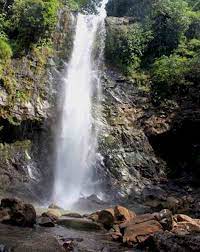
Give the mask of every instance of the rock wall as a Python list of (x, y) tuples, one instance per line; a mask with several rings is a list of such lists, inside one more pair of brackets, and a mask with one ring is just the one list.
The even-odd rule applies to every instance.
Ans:
[(0, 77), (0, 146), (1, 157), (0, 174), (0, 195), (13, 194), (17, 195), (23, 198), (27, 198), (32, 201), (42, 201), (51, 195), (51, 191), (53, 175), (53, 146), (54, 138), (52, 129), (56, 120), (56, 111), (55, 107), (56, 103), (56, 93), (58, 88), (59, 78), (58, 70), (63, 67), (63, 62), (69, 57), (72, 44), (73, 24), (72, 16), (69, 9), (65, 8), (59, 11), (59, 20), (55, 31), (52, 35), (52, 46), (36, 46), (25, 56), (17, 58), (13, 58), (10, 62), (7, 62)]
[(101, 124), (102, 130), (99, 142), (99, 150), (103, 157), (103, 161), (98, 171), (104, 187), (106, 191), (116, 199), (132, 196), (140, 198), (144, 188), (155, 183), (159, 183), (161, 180), (166, 178), (165, 168), (166, 169), (165, 162), (157, 157), (152, 147), (146, 134), (144, 125), (143, 125), (151, 112), (151, 105), (149, 93), (140, 89), (133, 80), (128, 80), (114, 70), (107, 69), (105, 73), (103, 88), (103, 94), (102, 113)]
[[(156, 94), (152, 88), (152, 83), (148, 76), (144, 78), (136, 76), (131, 78), (124, 77), (113, 63), (107, 60), (103, 83), (103, 92), (102, 117), (99, 124), (102, 130), (99, 141), (99, 151), (102, 155), (98, 169), (98, 177), (100, 178), (101, 188), (105, 188), (106, 195), (112, 195), (116, 199), (124, 198), (133, 199), (143, 202), (148, 198), (161, 198), (165, 199), (171, 195), (178, 196), (195, 194), (195, 190), (194, 186), (198, 186), (199, 176), (199, 170), (200, 136), (198, 131), (200, 114), (198, 109), (199, 103), (199, 95), (197, 91), (198, 86), (186, 89), (184, 94), (174, 94), (168, 102), (164, 103), (156, 103), (154, 98)], [(115, 33), (116, 29), (123, 29), (132, 24), (133, 18), (126, 18), (108, 17), (106, 22), (107, 26), (107, 37), (110, 47), (110, 41), (115, 41)]]

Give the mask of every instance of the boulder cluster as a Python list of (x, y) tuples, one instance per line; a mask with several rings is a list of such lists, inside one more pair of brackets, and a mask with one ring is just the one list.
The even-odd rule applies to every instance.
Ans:
[(194, 219), (186, 215), (182, 214), (177, 214), (173, 215), (171, 211), (167, 209), (164, 209), (159, 212), (137, 215), (132, 211), (124, 207), (120, 206), (115, 206), (117, 207), (106, 209), (92, 214), (88, 217), (91, 219), (102, 224), (108, 231), (113, 240), (118, 241), (129, 247), (136, 247), (150, 251), (173, 251), (178, 251), (182, 249), (188, 248), (188, 251), (200, 251), (200, 219)]
[[(83, 231), (88, 234), (96, 234), (98, 238), (98, 232), (104, 234), (107, 240), (119, 245), (120, 250), (127, 247), (140, 249), (147, 251), (200, 251), (200, 219), (195, 219), (183, 214), (174, 214), (168, 209), (164, 209), (159, 212), (141, 214), (137, 215), (134, 211), (128, 209), (122, 206), (118, 205), (114, 207), (98, 211), (91, 214), (87, 214), (83, 215), (63, 210), (55, 205), (50, 205), (48, 209), (42, 213), (38, 213), (31, 204), (25, 203), (18, 199), (6, 198), (1, 200), (0, 209), (0, 222), (3, 224), (7, 224), (20, 227), (29, 227), (29, 229), (35, 226), (40, 226), (42, 231), (48, 232), (46, 228), (50, 228), (62, 226), (63, 228), (77, 230), (77, 232)], [(83, 241), (83, 237), (75, 238), (64, 237), (58, 236), (60, 237), (49, 237), (54, 240), (55, 245), (62, 249), (59, 251), (76, 251), (74, 249)], [(37, 229), (34, 229), (37, 235)], [(48, 247), (48, 243), (44, 246)]]

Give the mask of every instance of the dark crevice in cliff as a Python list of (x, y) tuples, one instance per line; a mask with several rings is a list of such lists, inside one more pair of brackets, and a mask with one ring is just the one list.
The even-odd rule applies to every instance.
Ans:
[(200, 126), (200, 120), (192, 121), (194, 120), (183, 120), (185, 121), (175, 123), (172, 128), (168, 131), (164, 133), (158, 135), (154, 135), (148, 136), (150, 143), (157, 155), (161, 158), (166, 161), (168, 167), (168, 171), (169, 177), (174, 178), (179, 178), (183, 177), (189, 182), (192, 177), (192, 184), (198, 185), (200, 178), (200, 130), (199, 132)]
[(42, 123), (38, 121), (27, 120), (20, 123), (22, 124), (18, 125), (15, 125), (11, 124), (8, 120), (2, 119), (0, 121), (0, 128), (1, 126), (0, 135), (0, 142), (3, 143), (13, 143), (17, 141), (26, 140), (30, 139), (29, 140), (33, 139), (34, 135), (38, 135), (43, 129), (42, 128)]

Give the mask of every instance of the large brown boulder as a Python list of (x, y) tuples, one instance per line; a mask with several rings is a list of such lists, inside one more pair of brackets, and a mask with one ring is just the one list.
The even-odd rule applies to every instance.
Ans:
[(155, 234), (155, 233), (163, 230), (162, 226), (161, 225), (158, 221), (154, 220), (150, 220), (145, 222), (144, 222), (127, 226), (124, 231), (123, 242), (124, 243), (128, 245), (132, 245), (141, 243), (142, 242), (147, 239), (150, 235)]
[(144, 215), (139, 215), (133, 219), (134, 220), (124, 222), (119, 225), (120, 229), (122, 230), (126, 228), (131, 225), (131, 226), (142, 223), (153, 220), (157, 220), (155, 219), (155, 215), (153, 214), (142, 214)]
[(114, 209), (110, 208), (108, 209), (103, 210), (98, 213), (98, 222), (104, 225), (104, 227), (110, 229), (108, 228), (112, 227), (112, 225), (114, 225), (116, 219), (115, 218), (115, 214)]
[(132, 211), (122, 206), (119, 206), (119, 205), (115, 207), (114, 210), (115, 217), (117, 221), (129, 221), (135, 218), (136, 216), (136, 214)]
[(5, 223), (21, 226), (26, 227), (33, 227), (33, 226), (36, 222), (36, 212), (34, 208), (31, 204), (27, 204), (20, 200), (15, 198), (6, 198), (1, 200), (0, 211), (0, 216), (2, 216), (1, 221)]
[(118, 205), (113, 208), (106, 209), (94, 214), (91, 215), (96, 218), (98, 222), (99, 222), (104, 225), (104, 227), (109, 229), (110, 228), (115, 224), (133, 220), (136, 216), (136, 214), (132, 211), (122, 206), (120, 206)]
[(178, 214), (173, 216), (173, 228), (172, 232), (180, 234), (181, 233), (187, 233), (196, 232), (200, 232), (200, 220), (198, 219), (194, 219), (186, 215), (182, 214)]

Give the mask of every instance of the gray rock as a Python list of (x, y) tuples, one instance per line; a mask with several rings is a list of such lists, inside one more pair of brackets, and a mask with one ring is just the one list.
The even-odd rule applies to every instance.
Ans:
[(102, 230), (102, 226), (99, 224), (87, 219), (67, 218), (61, 218), (56, 222), (57, 224), (65, 227), (74, 229), (78, 230), (91, 231), (98, 231)]
[(54, 227), (55, 226), (54, 222), (50, 219), (52, 218), (46, 217), (40, 217), (37, 222), (40, 226), (47, 227)]
[(170, 251), (171, 252), (188, 251), (199, 252), (200, 248), (200, 234), (198, 233), (194, 233), (186, 235), (180, 235), (171, 233), (171, 232), (166, 231), (163, 233), (158, 233), (151, 236), (139, 247), (143, 249), (148, 249), (144, 251), (161, 251), (166, 252)]

